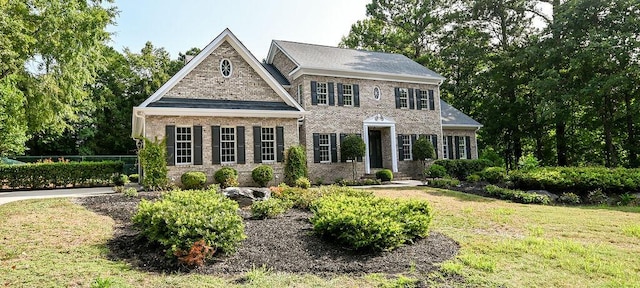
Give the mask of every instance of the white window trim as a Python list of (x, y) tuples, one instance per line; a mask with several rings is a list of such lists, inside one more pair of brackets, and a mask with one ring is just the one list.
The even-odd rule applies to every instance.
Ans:
[[(316, 92), (317, 104), (320, 105), (329, 105), (329, 92), (328, 83), (326, 82), (317, 82), (316, 87)], [(325, 87), (325, 93), (321, 94), (324, 95), (325, 95), (325, 99), (326, 103), (321, 103), (320, 98), (321, 93), (320, 92), (320, 87), (322, 83)]]
[(459, 159), (467, 159), (466, 141), (466, 138), (462, 136), (459, 136), (459, 148), (458, 146), (459, 152)]
[[(354, 96), (353, 85), (351, 84), (343, 84), (343, 106), (354, 106)], [(350, 104), (346, 104), (346, 100), (345, 96), (349, 96), (350, 98)], [(350, 88), (350, 92), (352, 92), (348, 94), (344, 92), (347, 90), (345, 89), (348, 85)]]
[[(378, 101), (380, 100), (382, 96), (382, 92), (380, 88), (378, 86), (374, 86), (373, 91), (373, 96), (374, 100)], [(376, 98), (376, 89), (378, 91), (378, 95)]]
[[(194, 156), (193, 137), (193, 126), (183, 125), (185, 126), (177, 126), (175, 127), (174, 136), (175, 137), (174, 142), (175, 140), (174, 149), (174, 162), (176, 166), (189, 165), (193, 165)], [(178, 157), (178, 142), (183, 143), (189, 143), (189, 149), (191, 152), (191, 157), (190, 155), (191, 161), (189, 162), (180, 162), (179, 164)], [(180, 128), (189, 128), (190, 130), (190, 141), (185, 141), (181, 140), (179, 142), (177, 138), (178, 134), (178, 129)]]
[(443, 135), (443, 159), (449, 159), (448, 146), (448, 137)]
[[(261, 134), (260, 132), (261, 141), (260, 150), (264, 149), (264, 147), (263, 143), (266, 142), (272, 142), (273, 144), (271, 149), (273, 149), (273, 160), (265, 160), (265, 152), (264, 154), (262, 150), (261, 153), (261, 157), (262, 163), (276, 163), (277, 159), (277, 154), (276, 156), (277, 150), (276, 144), (277, 146), (276, 139), (276, 128), (274, 127), (261, 127)], [(264, 133), (263, 134), (263, 129), (272, 129), (273, 133), (273, 139), (271, 140), (267, 140), (265, 141), (263, 137)]]
[[(219, 65), (219, 69), (221, 74), (224, 78), (228, 78), (232, 76), (233, 72), (233, 66), (232, 62), (228, 59), (227, 58), (223, 58), (222, 60), (221, 58)], [(227, 61), (229, 64), (229, 75), (226, 75), (225, 77), (223, 70), (223, 65), (224, 61)]]
[[(228, 126), (224, 126), (220, 127), (220, 156), (221, 164), (236, 164), (238, 159), (237, 154), (237, 131), (236, 127)], [(223, 140), (223, 129), (230, 129), (228, 128), (233, 129), (233, 147), (234, 151), (233, 156), (234, 161), (223, 161), (224, 157), (223, 150), (223, 142), (228, 142)]]
[[(424, 110), (430, 110), (430, 106), (428, 90), (420, 90), (420, 96), (419, 94), (420, 101), (419, 105), (421, 105), (421, 109)], [(424, 107), (422, 104), (424, 100)], [(424, 98), (423, 96), (424, 93)]]
[[(403, 159), (406, 160), (412, 161), (413, 160), (412, 149), (412, 139), (411, 135), (405, 134), (406, 135), (402, 135), (403, 141), (401, 144), (403, 147)], [(408, 139), (408, 145), (409, 157), (406, 157), (407, 151), (407, 145), (405, 145), (405, 139)]]
[[(409, 97), (408, 88), (399, 88), (399, 101), (400, 109), (409, 109)], [(403, 94), (404, 92), (405, 98), (404, 96), (405, 104), (407, 106), (402, 106)]]
[[(321, 133), (320, 135), (319, 133), (318, 153), (320, 153), (320, 158), (322, 158), (321, 149), (319, 148), (323, 147), (327, 147), (327, 150), (328, 160), (324, 160), (320, 159), (320, 163), (332, 163), (331, 146), (331, 138), (330, 134), (326, 133)], [(322, 136), (326, 136), (327, 138), (327, 144), (322, 144), (320, 140), (320, 139)]]

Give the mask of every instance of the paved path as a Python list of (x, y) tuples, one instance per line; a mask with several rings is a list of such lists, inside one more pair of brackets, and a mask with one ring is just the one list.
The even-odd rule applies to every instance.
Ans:
[(64, 189), (42, 190), (24, 191), (4, 192), (0, 193), (0, 205), (15, 201), (23, 200), (27, 199), (48, 198), (73, 197), (82, 197), (114, 193), (112, 187), (96, 187), (92, 188), (78, 188)]

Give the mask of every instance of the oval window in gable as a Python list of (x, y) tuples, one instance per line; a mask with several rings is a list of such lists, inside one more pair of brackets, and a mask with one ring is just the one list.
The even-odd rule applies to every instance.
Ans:
[(373, 98), (376, 100), (380, 100), (381, 98), (381, 91), (379, 87), (375, 86), (373, 89)]
[(222, 59), (220, 63), (220, 71), (223, 76), (223, 77), (227, 78), (231, 76), (232, 72), (232, 66), (231, 62), (227, 59)]

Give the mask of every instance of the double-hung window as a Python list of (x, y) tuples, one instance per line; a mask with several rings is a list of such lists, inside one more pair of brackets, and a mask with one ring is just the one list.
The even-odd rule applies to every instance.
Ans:
[(192, 164), (192, 127), (176, 127), (175, 136), (175, 151), (176, 149), (175, 158), (175, 164)]
[(353, 106), (353, 86), (349, 84), (343, 84), (343, 102), (344, 106)]
[(317, 99), (317, 103), (319, 104), (328, 105), (328, 92), (327, 83), (325, 82), (318, 82), (316, 85)]
[(449, 158), (449, 154), (448, 137), (444, 136), (443, 137), (443, 157), (444, 159), (448, 159)]
[(429, 100), (428, 91), (424, 90), (420, 90), (420, 96), (419, 94), (420, 103), (420, 107), (425, 110), (429, 109)]
[(234, 127), (220, 127), (220, 146), (221, 152), (220, 150), (221, 162), (223, 164), (228, 164), (236, 162), (236, 132)]
[(319, 147), (320, 163), (330, 163), (331, 161), (331, 155), (330, 151), (331, 147), (330, 138), (329, 134), (319, 134)]
[(276, 143), (275, 138), (275, 127), (261, 127), (261, 148), (262, 162), (275, 162), (276, 160), (275, 147)]
[(402, 135), (403, 156), (403, 159), (406, 160), (412, 160), (412, 150), (411, 135)]
[(408, 89), (406, 88), (400, 88), (399, 91), (399, 100), (400, 108), (408, 108)]
[(459, 155), (459, 159), (467, 159), (467, 155), (466, 142), (464, 137), (459, 137), (460, 140), (458, 141), (459, 143), (458, 147)]

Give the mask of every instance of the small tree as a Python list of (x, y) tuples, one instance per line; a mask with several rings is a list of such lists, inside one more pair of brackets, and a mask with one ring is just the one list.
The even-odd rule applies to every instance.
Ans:
[(428, 159), (431, 159), (435, 158), (434, 148), (431, 142), (425, 137), (421, 135), (412, 146), (413, 159), (420, 161), (424, 169), (427, 158)]
[(365, 155), (366, 150), (366, 146), (364, 142), (361, 138), (354, 134), (349, 134), (351, 135), (346, 136), (342, 142), (340, 151), (342, 156), (346, 159), (352, 160), (352, 168), (353, 178), (355, 181), (357, 171), (356, 170), (356, 159)]
[(140, 164), (144, 172), (142, 181), (143, 187), (147, 190), (157, 190), (165, 188), (168, 183), (168, 172), (166, 160), (166, 152), (165, 141), (156, 138), (154, 142), (144, 137), (144, 147), (137, 152), (140, 160)]
[(291, 146), (287, 151), (286, 155), (284, 172), (285, 176), (285, 183), (290, 186), (295, 186), (297, 179), (303, 177), (308, 177), (307, 165), (306, 160), (306, 155), (304, 147), (300, 146)]

